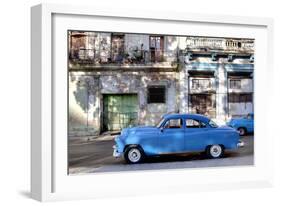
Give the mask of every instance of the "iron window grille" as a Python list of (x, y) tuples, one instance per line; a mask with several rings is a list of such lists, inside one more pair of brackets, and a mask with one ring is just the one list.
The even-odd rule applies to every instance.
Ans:
[(244, 94), (236, 93), (230, 93), (229, 96), (229, 103), (243, 103), (252, 102), (252, 93), (246, 93), (248, 94), (242, 93)]
[(210, 79), (193, 79), (192, 82), (192, 88), (195, 89), (206, 89), (211, 88), (211, 83)]
[(241, 80), (230, 80), (230, 89), (241, 89)]

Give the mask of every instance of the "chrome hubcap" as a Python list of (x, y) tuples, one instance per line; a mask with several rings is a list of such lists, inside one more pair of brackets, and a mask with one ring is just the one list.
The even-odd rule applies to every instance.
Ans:
[(244, 129), (239, 129), (239, 133), (240, 135), (244, 135), (245, 131), (244, 133)]
[(133, 149), (131, 149), (128, 154), (128, 157), (131, 162), (138, 162), (140, 160), (141, 156), (141, 154), (139, 150), (135, 148)]
[(217, 145), (213, 145), (210, 149), (210, 152), (213, 157), (219, 157), (221, 154), (222, 150), (221, 146)]

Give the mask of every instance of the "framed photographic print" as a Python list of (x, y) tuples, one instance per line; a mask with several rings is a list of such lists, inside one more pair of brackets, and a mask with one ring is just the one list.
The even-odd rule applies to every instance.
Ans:
[(31, 194), (33, 198), (43, 201), (66, 199), (75, 199), (172, 192), (182, 192), (270, 186), (272, 179), (272, 146), (273, 136), (269, 129), (269, 119), (266, 112), (270, 105), (269, 96), (272, 85), (269, 76), (273, 75), (272, 60), (272, 20), (266, 18), (205, 15), (171, 12), (168, 16), (163, 12), (112, 10), (108, 9), (47, 4), (32, 7), (32, 152), (31, 156), (32, 166)]

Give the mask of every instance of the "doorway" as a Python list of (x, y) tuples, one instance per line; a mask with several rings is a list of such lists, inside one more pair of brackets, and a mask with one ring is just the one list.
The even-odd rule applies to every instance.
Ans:
[(103, 130), (106, 131), (119, 131), (127, 127), (133, 126), (137, 124), (138, 114), (138, 99), (137, 94), (104, 94), (103, 97)]
[(151, 62), (162, 62), (163, 60), (164, 43), (164, 37), (162, 36), (150, 36), (149, 42), (150, 46), (150, 50)]
[(193, 113), (205, 115), (210, 117), (214, 118), (216, 113), (215, 100), (215, 94), (204, 94), (200, 93), (202, 94), (191, 94), (190, 97), (190, 103), (191, 109)]

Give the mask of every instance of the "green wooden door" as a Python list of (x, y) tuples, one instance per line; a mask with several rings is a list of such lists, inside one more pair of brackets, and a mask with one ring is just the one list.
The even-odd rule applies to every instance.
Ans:
[(136, 94), (112, 94), (108, 95), (104, 95), (103, 98), (104, 105), (103, 118), (104, 130), (108, 131), (119, 130), (120, 130), (127, 127), (135, 125), (137, 122), (138, 103)]

